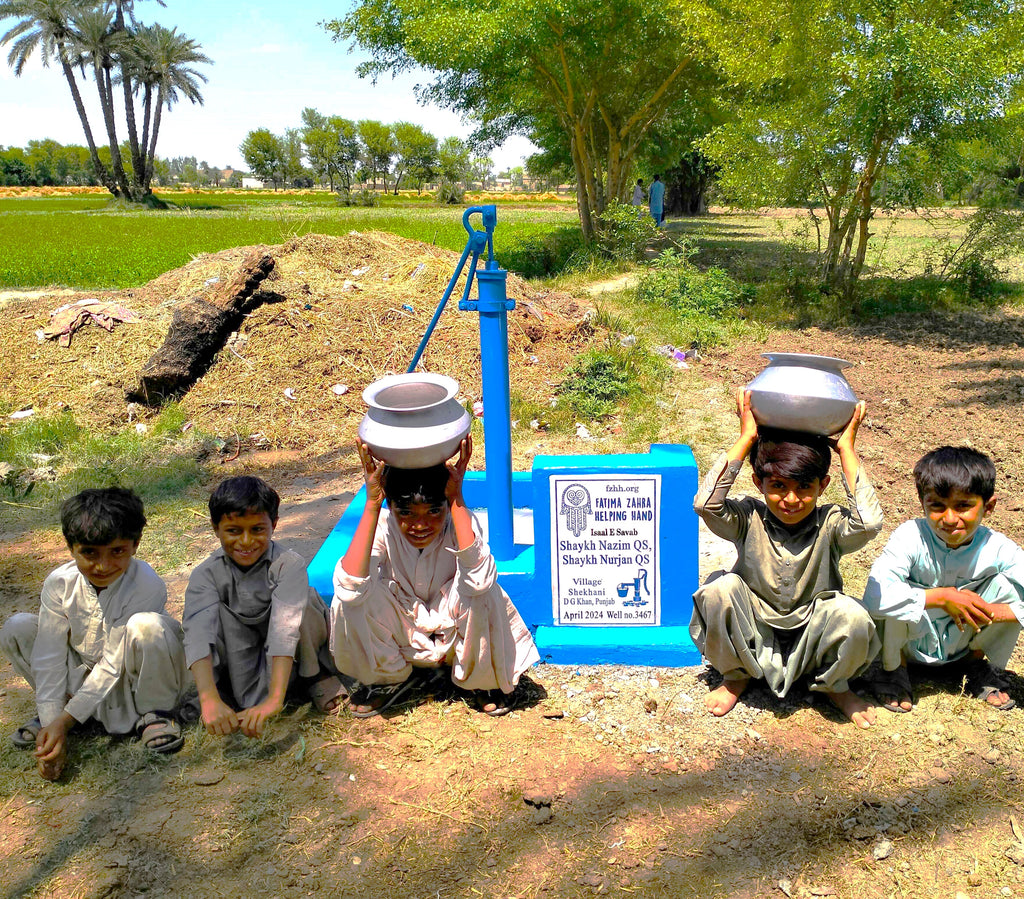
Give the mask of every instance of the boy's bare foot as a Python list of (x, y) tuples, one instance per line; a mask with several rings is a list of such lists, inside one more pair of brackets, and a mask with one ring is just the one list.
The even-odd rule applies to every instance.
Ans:
[(37, 759), (37, 770), (39, 774), (43, 779), (51, 782), (59, 779), (63, 771), (66, 760), (66, 753), (63, 749), (51, 759)]
[(871, 727), (875, 722), (875, 709), (850, 689), (840, 693), (824, 691), (829, 698), (849, 720), (859, 727), (865, 729)]
[(725, 716), (734, 708), (749, 683), (750, 678), (740, 678), (742, 679), (726, 680), (705, 698), (705, 706), (711, 714), (717, 717)]

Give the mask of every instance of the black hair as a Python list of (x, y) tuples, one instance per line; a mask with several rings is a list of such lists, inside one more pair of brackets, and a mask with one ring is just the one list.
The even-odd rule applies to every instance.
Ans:
[(383, 489), (390, 507), (407, 507), (413, 504), (424, 504), (432, 506), (439, 506), (448, 502), (445, 492), (449, 477), (449, 472), (445, 464), (438, 464), (428, 468), (416, 469), (405, 469), (386, 465), (383, 475)]
[(748, 455), (754, 472), (761, 481), (770, 477), (787, 478), (803, 483), (827, 477), (831, 464), (831, 447), (826, 437), (807, 433), (764, 427), (759, 427), (757, 436)]
[(943, 498), (947, 498), (954, 491), (980, 496), (984, 502), (988, 502), (994, 494), (997, 471), (994, 463), (989, 456), (969, 447), (942, 446), (929, 452), (915, 464), (913, 471), (919, 499), (923, 500), (925, 492), (931, 491)]
[(60, 510), (62, 532), (69, 548), (76, 545), (99, 546), (109, 544), (116, 540), (127, 539), (137, 543), (140, 539), (146, 522), (142, 500), (131, 489), (119, 487), (109, 487), (84, 490), (64, 501)]
[(253, 476), (237, 476), (223, 480), (215, 489), (209, 499), (209, 508), (212, 525), (216, 528), (223, 517), (227, 515), (237, 515), (267, 513), (273, 525), (277, 524), (280, 502), (280, 498), (277, 492), (261, 479)]

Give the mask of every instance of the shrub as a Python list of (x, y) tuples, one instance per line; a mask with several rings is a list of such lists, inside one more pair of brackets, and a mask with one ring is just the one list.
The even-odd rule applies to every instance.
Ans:
[(339, 206), (352, 207), (376, 207), (380, 205), (381, 199), (378, 192), (364, 188), (357, 191), (353, 191), (343, 188), (339, 188), (337, 192), (338, 196), (337, 202)]
[(574, 226), (565, 226), (547, 233), (514, 240), (511, 244), (498, 248), (496, 252), (502, 264), (507, 268), (523, 277), (530, 278), (546, 277), (564, 272), (584, 250), (583, 236), (579, 228)]
[(578, 416), (588, 419), (597, 419), (608, 415), (614, 410), (616, 403), (627, 395), (630, 389), (631, 379), (626, 359), (605, 349), (590, 351), (576, 360), (558, 390), (558, 394)]
[(751, 295), (750, 289), (742, 286), (724, 269), (714, 266), (702, 272), (686, 258), (694, 254), (690, 248), (686, 248), (681, 252), (666, 250), (638, 280), (637, 293), (639, 301), (665, 305), (689, 315), (719, 316), (734, 308)]
[(437, 202), (442, 205), (455, 205), (464, 203), (465, 192), (461, 185), (450, 181), (442, 181), (438, 188), (436, 195)]
[(621, 203), (617, 200), (613, 200), (604, 211), (596, 216), (597, 246), (599, 251), (603, 256), (618, 261), (642, 261), (645, 257), (645, 251), (652, 242), (660, 236), (660, 230), (644, 207), (639, 207)]

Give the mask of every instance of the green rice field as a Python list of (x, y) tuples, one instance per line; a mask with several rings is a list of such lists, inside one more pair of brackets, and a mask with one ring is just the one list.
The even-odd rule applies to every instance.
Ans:
[[(310, 232), (341, 236), (351, 231), (380, 230), (459, 251), (466, 245), (466, 233), (461, 222), (463, 206), (440, 207), (426, 199), (387, 198), (380, 207), (342, 207), (331, 193), (290, 194), (246, 193), (175, 196), (169, 210), (134, 209), (112, 203), (103, 195), (0, 199), (0, 288), (69, 287), (91, 289), (134, 287), (184, 264), (197, 255), (237, 246), (276, 244)], [(495, 249), (499, 256), (504, 247), (577, 222), (573, 204), (499, 204)]]

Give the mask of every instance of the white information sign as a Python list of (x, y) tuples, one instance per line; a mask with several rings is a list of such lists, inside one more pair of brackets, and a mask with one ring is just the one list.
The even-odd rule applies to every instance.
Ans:
[(660, 625), (660, 579), (659, 548), (661, 474), (604, 474), (556, 475), (551, 477), (552, 588), (554, 620), (559, 624), (588, 625)]

